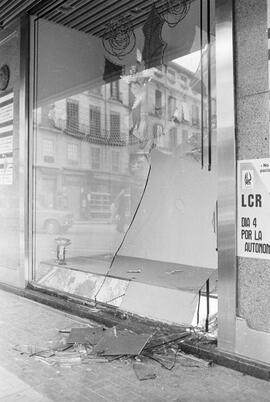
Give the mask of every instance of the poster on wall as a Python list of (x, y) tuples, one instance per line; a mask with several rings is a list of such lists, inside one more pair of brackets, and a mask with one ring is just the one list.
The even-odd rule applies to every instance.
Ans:
[(11, 185), (13, 181), (13, 107), (14, 95), (13, 91), (10, 91), (0, 95), (0, 185)]
[(265, 159), (243, 160), (238, 162), (238, 207), (237, 242), (238, 256), (253, 258), (270, 259), (270, 173), (270, 158), (263, 158)]

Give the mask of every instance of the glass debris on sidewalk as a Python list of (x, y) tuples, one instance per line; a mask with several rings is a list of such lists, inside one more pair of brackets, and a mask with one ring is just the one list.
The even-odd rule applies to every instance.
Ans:
[(174, 333), (171, 331), (168, 333), (158, 329), (151, 333), (137, 334), (129, 329), (120, 329), (116, 327), (109, 328), (105, 328), (101, 326), (85, 327), (79, 327), (60, 329), (55, 339), (38, 345), (16, 345), (13, 349), (29, 357), (34, 357), (45, 364), (68, 367), (72, 365), (98, 363), (108, 363), (119, 360), (132, 365), (135, 374), (139, 381), (154, 379), (156, 378), (156, 373), (153, 364), (157, 363), (167, 370), (172, 370), (176, 364), (180, 364), (184, 366), (204, 368), (212, 366), (212, 362), (200, 359), (191, 355), (186, 354), (181, 351), (181, 344), (184, 340), (194, 338), (195, 336), (202, 337), (193, 332), (180, 330)]

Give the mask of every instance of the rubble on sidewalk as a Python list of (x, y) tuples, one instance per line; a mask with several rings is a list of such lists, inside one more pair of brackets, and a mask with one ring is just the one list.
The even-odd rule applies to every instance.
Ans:
[(115, 356), (113, 355), (124, 356), (124, 355), (135, 356), (140, 355), (144, 347), (149, 340), (152, 335), (138, 335), (130, 332), (129, 330), (119, 331), (115, 330), (107, 330), (104, 335), (93, 349), (93, 353), (104, 356)]
[(166, 333), (158, 329), (151, 333), (138, 334), (128, 329), (120, 329), (116, 327), (108, 328), (107, 329), (101, 326), (87, 326), (59, 330), (56, 338), (41, 345), (16, 345), (13, 349), (30, 357), (34, 357), (40, 361), (50, 365), (70, 367), (73, 365), (97, 363), (108, 363), (119, 360), (132, 365), (135, 375), (140, 381), (154, 379), (156, 378), (156, 373), (153, 365), (157, 363), (167, 370), (172, 370), (177, 363), (186, 366), (205, 368), (211, 366), (211, 362), (200, 359), (193, 356), (187, 355), (181, 351), (181, 343), (187, 338), (194, 337), (194, 332), (186, 331), (182, 329), (174, 333), (170, 332)]
[(35, 355), (35, 354), (43, 351), (47, 349), (46, 348), (45, 346), (37, 345), (27, 345), (21, 344), (23, 345), (16, 345), (12, 348), (17, 351), (21, 354), (25, 354), (31, 356)]

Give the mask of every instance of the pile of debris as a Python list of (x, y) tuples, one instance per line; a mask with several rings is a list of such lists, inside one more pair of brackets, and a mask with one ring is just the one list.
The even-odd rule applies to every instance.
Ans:
[(151, 365), (147, 364), (150, 360), (157, 362), (163, 367), (168, 370), (172, 370), (177, 362), (184, 366), (201, 367), (208, 367), (212, 365), (212, 361), (206, 361), (184, 353), (181, 350), (181, 344), (184, 339), (193, 335), (189, 332), (165, 333), (158, 330), (152, 334), (137, 334), (132, 331), (127, 329), (121, 330), (116, 327), (106, 328), (99, 326), (86, 326), (60, 330), (56, 339), (45, 344), (41, 345), (17, 345), (13, 348), (21, 353), (38, 359), (50, 365), (70, 366), (74, 364), (90, 364), (94, 362), (103, 363), (111, 362), (117, 359), (128, 360), (132, 363), (135, 374), (139, 380), (153, 379), (157, 377)]

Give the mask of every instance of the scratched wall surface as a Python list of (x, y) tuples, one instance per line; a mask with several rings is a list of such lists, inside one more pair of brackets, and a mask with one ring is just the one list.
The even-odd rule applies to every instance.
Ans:
[[(268, 70), (267, 7), (267, 0), (237, 0), (235, 4), (235, 61), (236, 95), (237, 160), (269, 157), (269, 93)], [(238, 258), (238, 315), (246, 319), (249, 326), (260, 331), (270, 331), (270, 260), (260, 260), (249, 258)]]

